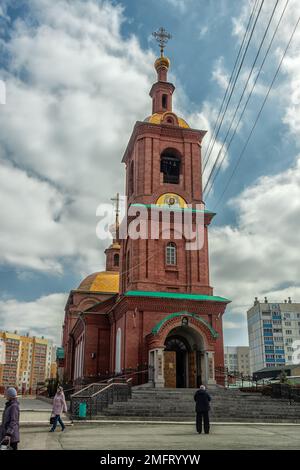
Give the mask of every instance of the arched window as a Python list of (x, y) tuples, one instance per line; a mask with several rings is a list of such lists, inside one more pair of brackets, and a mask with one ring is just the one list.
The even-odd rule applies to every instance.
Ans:
[(127, 253), (126, 268), (126, 273), (127, 283), (129, 283), (130, 279), (130, 252), (128, 249)]
[(180, 171), (181, 167), (181, 159), (179, 153), (174, 149), (167, 149), (162, 152), (161, 156), (160, 171), (164, 174), (163, 181), (165, 183), (179, 184)]
[(120, 373), (121, 371), (121, 330), (122, 329), (118, 328), (116, 338), (116, 347), (115, 366), (115, 373)]
[(172, 242), (171, 242), (167, 244), (166, 249), (166, 265), (176, 265), (177, 263), (177, 253), (176, 244)]
[(128, 187), (128, 191), (129, 197), (134, 191), (134, 162), (132, 161), (130, 165), (129, 172)]
[(162, 97), (162, 107), (165, 109), (167, 109), (167, 104), (168, 96), (167, 94), (163, 94)]
[(114, 266), (119, 266), (119, 254), (115, 254), (114, 257)]

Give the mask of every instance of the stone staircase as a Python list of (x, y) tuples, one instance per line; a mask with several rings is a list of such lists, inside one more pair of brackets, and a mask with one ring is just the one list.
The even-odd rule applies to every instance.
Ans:
[[(149, 389), (136, 387), (132, 389), (132, 399), (127, 402), (116, 402), (111, 405), (94, 418), (101, 419), (171, 421), (192, 421), (195, 417), (195, 404), (193, 398), (196, 389)], [(293, 402), (290, 405), (288, 400), (279, 399), (275, 399), (256, 393), (245, 393), (238, 390), (226, 389), (217, 386), (209, 389), (212, 400), (210, 417), (213, 422), (262, 422), (300, 423), (300, 403)]]

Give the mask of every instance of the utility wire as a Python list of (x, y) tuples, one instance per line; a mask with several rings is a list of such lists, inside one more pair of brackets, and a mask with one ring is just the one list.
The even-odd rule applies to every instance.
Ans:
[(261, 12), (262, 7), (264, 3), (264, 0), (262, 0), (259, 10), (256, 16), (255, 21), (250, 34), (241, 62), (236, 76), (228, 99), (225, 107), (221, 121), (219, 124), (217, 132), (215, 136), (213, 145), (212, 146), (209, 154), (204, 164), (204, 166), (203, 173), (208, 163), (214, 146), (219, 133), (226, 114), (235, 86), (242, 67), (253, 35), (257, 22)]
[(205, 153), (203, 158), (205, 162), (205, 158), (210, 149), (211, 142), (212, 142), (214, 137), (216, 128), (219, 122), (219, 118), (220, 118), (223, 107), (225, 101), (230, 88), (233, 81), (239, 59), (247, 36), (250, 29), (250, 27), (252, 20), (254, 14), (259, 0), (255, 0), (255, 2), (248, 22), (244, 35), (243, 39), (238, 52), (230, 78), (222, 101), (214, 127)]
[(235, 166), (225, 187), (222, 193), (214, 207), (214, 209), (219, 205), (231, 182), (233, 178), (241, 160), (244, 155), (246, 149), (250, 140), (254, 130), (260, 117), (266, 102), (268, 98), (272, 88), (280, 70), (282, 63), (286, 55), (300, 22), (300, 15), (291, 35), (287, 45), (281, 59), (276, 71), (263, 102), (256, 119), (245, 144), (240, 154)]
[(264, 57), (256, 77), (251, 90), (245, 104), (239, 119), (236, 125), (233, 133), (225, 153), (224, 151), (223, 157), (219, 166), (214, 176), (210, 187), (206, 195), (208, 197), (213, 186), (214, 182), (218, 175), (223, 164), (225, 157), (229, 150), (238, 128), (247, 106), (257, 82), (264, 64), (268, 55), (279, 27), (281, 23), (283, 17), (290, 0), (287, 0), (278, 22), (275, 29), (272, 37)]
[[(211, 178), (213, 178), (206, 197), (208, 196), (212, 188), (214, 182), (220, 170), (222, 164), (233, 140), (237, 130), (239, 124), (247, 106), (260, 74), (263, 65), (269, 52), (271, 46), (276, 33), (286, 8), (289, 0), (287, 2), (278, 23), (268, 48), (265, 54), (263, 61), (257, 74), (253, 85), (245, 104), (237, 124), (232, 135), (228, 146), (224, 151), (222, 160), (220, 165), (218, 168), (217, 167), (218, 163), (222, 155), (222, 151), (226, 143), (228, 137), (233, 126), (235, 118), (240, 107), (241, 103), (246, 91), (252, 75), (261, 50), (272, 21), (274, 15), (279, 2), (279, 0), (277, 0), (269, 20), (262, 39), (253, 64), (242, 93), (238, 103), (226, 134), (225, 138), (219, 151), (204, 188), (204, 192), (206, 191), (209, 185)], [(216, 168), (218, 169), (216, 173), (213, 177), (213, 174)]]

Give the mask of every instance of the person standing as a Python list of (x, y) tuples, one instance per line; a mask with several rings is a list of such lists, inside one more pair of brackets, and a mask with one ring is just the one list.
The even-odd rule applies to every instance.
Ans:
[(64, 394), (63, 389), (60, 385), (57, 390), (56, 394), (53, 400), (52, 417), (53, 415), (54, 419), (50, 432), (54, 432), (56, 428), (58, 421), (61, 426), (63, 432), (65, 428), (65, 426), (60, 416), (63, 412), (66, 413), (67, 411), (67, 407)]
[(194, 396), (194, 400), (196, 403), (196, 428), (198, 433), (201, 434), (202, 432), (202, 419), (204, 422), (204, 430), (205, 434), (209, 434), (210, 425), (209, 422), (209, 415), (211, 396), (207, 393), (205, 385), (201, 385), (199, 389)]
[(19, 441), (19, 415), (20, 417), (19, 403), (17, 399), (17, 392), (15, 388), (9, 387), (6, 391), (6, 397), (8, 401), (6, 402), (5, 407), (2, 418), (2, 422), (0, 430), (0, 442), (10, 445), (8, 446), (13, 450), (17, 450)]

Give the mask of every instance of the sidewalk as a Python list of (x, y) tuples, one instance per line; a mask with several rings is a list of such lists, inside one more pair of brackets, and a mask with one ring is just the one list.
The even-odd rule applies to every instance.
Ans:
[[(41, 400), (36, 399), (34, 395), (33, 397), (24, 397), (26, 398), (19, 397), (18, 400), (20, 404), (20, 425), (49, 425), (49, 421), (52, 409), (52, 404)], [(7, 400), (0, 396), (0, 410), (1, 416), (5, 405), (6, 401)], [(69, 425), (70, 421), (65, 415), (62, 415), (63, 420)]]
[(79, 450), (87, 449), (92, 450), (136, 450), (140, 449), (149, 450), (163, 449), (168, 450), (216, 449), (223, 450), (230, 449), (243, 450), (264, 449), (275, 450), (300, 449), (300, 426), (286, 425), (225, 425), (221, 424), (211, 425), (211, 435), (200, 435), (195, 432), (195, 426), (191, 424), (185, 424), (121, 423), (104, 423), (98, 424), (75, 424), (66, 428), (62, 433), (59, 428), (55, 433), (48, 433), (49, 427), (21, 427), (21, 438), (20, 449)]

